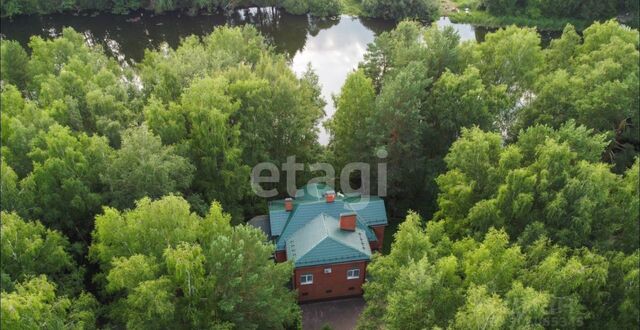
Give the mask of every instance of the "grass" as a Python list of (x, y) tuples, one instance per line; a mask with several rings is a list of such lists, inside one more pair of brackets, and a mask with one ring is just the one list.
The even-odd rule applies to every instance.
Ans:
[[(447, 1), (451, 2), (457, 6), (460, 10), (464, 10), (464, 8), (468, 8), (471, 10), (476, 9), (480, 2), (480, 0), (449, 0)], [(446, 0), (442, 1), (445, 2)]]
[(453, 23), (466, 23), (478, 26), (492, 28), (497, 28), (510, 25), (536, 27), (541, 31), (562, 31), (567, 23), (571, 23), (578, 30), (584, 30), (591, 22), (589, 21), (576, 19), (536, 18), (536, 19), (523, 16), (495, 16), (483, 11), (473, 10), (469, 13), (460, 12), (456, 13), (450, 13), (450, 18)]
[(341, 0), (342, 8), (342, 14), (344, 14), (354, 16), (363, 16), (363, 11), (362, 7), (361, 2), (360, 0)]

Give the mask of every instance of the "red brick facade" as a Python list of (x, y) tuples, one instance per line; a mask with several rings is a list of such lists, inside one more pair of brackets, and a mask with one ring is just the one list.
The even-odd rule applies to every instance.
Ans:
[(384, 234), (385, 226), (374, 226), (376, 227), (371, 227), (376, 235), (377, 241), (373, 242), (372, 240), (370, 243), (370, 247), (372, 251), (381, 251), (383, 246), (384, 238)]
[[(327, 299), (360, 295), (363, 293), (362, 286), (366, 273), (366, 261), (358, 261), (349, 263), (324, 265), (296, 268), (294, 272), (294, 286), (298, 292), (299, 302)], [(301, 276), (307, 274), (313, 275), (313, 284), (301, 284)], [(352, 269), (359, 269), (359, 277), (356, 279), (348, 279), (347, 272)], [(325, 273), (325, 269), (330, 269), (330, 273)]]
[[(293, 286), (298, 292), (298, 300), (301, 302), (345, 297), (362, 295), (363, 292), (362, 287), (365, 278), (367, 261), (358, 261), (349, 263), (333, 264), (296, 268), (294, 271)], [(373, 251), (381, 251), (383, 246), (385, 225), (372, 227), (378, 241), (371, 241), (370, 246)], [(275, 251), (275, 262), (283, 262), (287, 260), (286, 250)], [(309, 274), (313, 275), (313, 284), (301, 284), (301, 275)], [(356, 279), (347, 279), (347, 271), (352, 269), (359, 269), (359, 277)], [(325, 273), (325, 269), (331, 269), (330, 273)]]
[(279, 263), (282, 262), (286, 261), (287, 259), (286, 255), (286, 251), (285, 250), (275, 251), (275, 261)]

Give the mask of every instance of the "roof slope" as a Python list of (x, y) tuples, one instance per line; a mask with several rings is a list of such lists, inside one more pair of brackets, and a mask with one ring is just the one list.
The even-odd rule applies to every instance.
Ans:
[(269, 216), (265, 215), (259, 215), (246, 222), (250, 225), (257, 228), (262, 230), (269, 240), (271, 238), (271, 234), (269, 220), (270, 222)]
[(371, 256), (371, 251), (365, 231), (359, 227), (354, 231), (345, 231), (340, 229), (339, 224), (339, 220), (324, 213), (321, 213), (292, 235), (287, 239), (286, 244), (287, 258), (293, 261), (296, 267), (309, 266), (359, 260), (369, 260)]
[[(302, 228), (319, 215), (323, 213), (331, 217), (339, 219), (341, 213), (355, 212), (349, 208), (345, 208), (345, 203), (337, 200), (332, 203), (327, 203), (323, 200), (318, 202), (300, 204), (294, 207), (294, 210), (291, 212), (277, 241), (276, 248), (277, 250), (281, 250), (285, 249), (285, 244), (288, 238)], [(374, 232), (364, 223), (362, 217), (359, 216), (357, 211), (355, 211), (357, 215), (356, 220), (356, 227), (362, 229), (369, 241), (376, 241), (377, 239)], [(273, 231), (271, 235), (275, 235)]]
[(333, 203), (325, 203), (324, 192), (333, 189), (325, 184), (308, 184), (296, 192), (296, 197), (293, 201), (294, 209), (290, 212), (284, 211), (284, 200), (273, 201), (269, 203), (270, 229), (273, 236), (279, 236), (277, 250), (283, 250), (287, 238), (318, 215), (324, 213), (335, 218), (339, 218), (340, 213), (353, 212), (357, 213), (357, 225), (365, 231), (370, 241), (376, 241), (375, 235), (369, 226), (384, 225), (388, 223), (384, 201), (376, 196), (345, 196), (338, 194)]

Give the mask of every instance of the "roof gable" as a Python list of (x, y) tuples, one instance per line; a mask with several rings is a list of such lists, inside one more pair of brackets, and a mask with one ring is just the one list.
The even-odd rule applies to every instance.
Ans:
[(306, 225), (291, 236), (286, 243), (287, 258), (293, 260), (296, 267), (360, 260), (370, 260), (371, 252), (366, 234), (362, 229), (358, 228), (354, 231), (344, 231), (339, 228), (339, 221), (332, 217), (322, 213), (316, 217)]

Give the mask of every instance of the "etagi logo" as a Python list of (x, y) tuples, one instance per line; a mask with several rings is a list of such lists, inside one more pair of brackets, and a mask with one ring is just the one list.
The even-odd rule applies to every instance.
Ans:
[[(368, 163), (360, 162), (353, 162), (345, 165), (340, 174), (340, 190), (344, 193), (359, 193), (365, 201), (367, 197), (371, 194), (371, 167)], [(264, 198), (274, 197), (280, 194), (276, 188), (266, 190), (262, 188), (261, 183), (280, 183), (280, 172), (277, 165), (269, 162), (262, 162), (253, 167), (251, 174), (251, 185), (254, 192), (257, 196)], [(287, 193), (291, 196), (295, 196), (297, 191), (296, 176), (296, 172), (304, 170), (304, 164), (296, 162), (296, 156), (289, 156), (286, 163), (282, 163), (282, 170), (286, 172), (286, 185)], [(378, 159), (377, 168), (377, 196), (384, 197), (387, 193), (387, 165), (384, 161), (388, 155), (387, 151), (383, 149), (379, 149), (375, 154)], [(306, 184), (319, 183), (327, 183), (333, 185), (336, 173), (334, 168), (331, 164), (325, 163), (316, 163), (308, 165), (311, 172), (316, 172), (322, 171), (325, 175), (312, 178)], [(353, 172), (359, 172), (361, 180), (360, 188), (355, 189), (351, 186), (349, 178)], [(262, 174), (268, 171), (268, 175)]]

